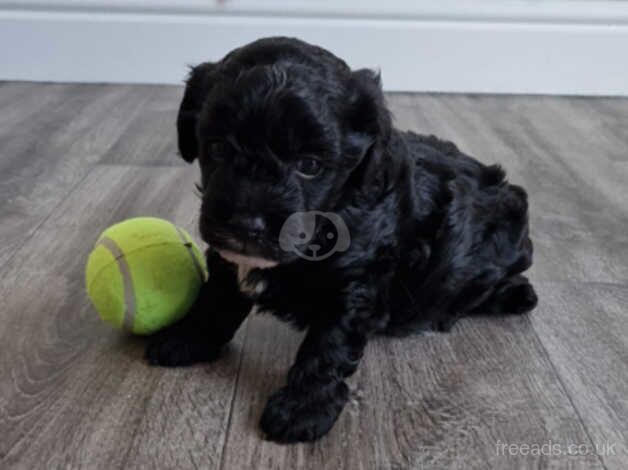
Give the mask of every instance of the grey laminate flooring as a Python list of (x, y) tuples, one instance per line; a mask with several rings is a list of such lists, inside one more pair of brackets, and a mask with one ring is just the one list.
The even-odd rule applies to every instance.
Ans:
[(484, 162), (503, 164), (513, 182), (524, 185), (530, 193), (535, 263), (529, 274), (540, 295), (540, 304), (531, 316), (461, 321), (450, 334), (373, 340), (358, 373), (351, 379), (352, 399), (330, 434), (314, 445), (281, 446), (262, 440), (256, 424), (267, 397), (281, 383), (301, 337), (271, 317), (254, 316), (243, 326), (226, 356), (214, 364), (182, 369), (150, 368), (142, 360), (144, 341), (115, 332), (99, 321), (84, 294), (84, 262), (98, 232), (116, 221), (141, 214), (165, 217), (196, 233), (197, 200), (191, 189), (197, 171), (176, 158), (174, 123), (181, 87), (1, 83), (0, 88), (0, 469), (268, 468), (287, 469), (593, 468), (628, 469), (628, 100), (570, 98), (400, 94), (388, 96), (398, 126), (447, 138)]

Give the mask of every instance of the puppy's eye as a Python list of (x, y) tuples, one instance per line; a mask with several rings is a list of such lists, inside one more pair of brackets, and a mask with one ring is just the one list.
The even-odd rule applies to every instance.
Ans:
[(322, 166), (318, 160), (311, 158), (303, 158), (297, 162), (296, 168), (297, 174), (303, 178), (308, 179), (314, 178), (320, 174), (322, 170)]
[(216, 140), (209, 143), (207, 149), (207, 153), (209, 157), (215, 160), (223, 160), (229, 156), (232, 150), (231, 146), (227, 143), (223, 141)]

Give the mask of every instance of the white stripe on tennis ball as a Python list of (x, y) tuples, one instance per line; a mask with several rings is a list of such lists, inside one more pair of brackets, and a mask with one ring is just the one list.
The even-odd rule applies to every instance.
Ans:
[(97, 242), (109, 251), (114, 258), (121, 274), (124, 291), (124, 297), (125, 309), (122, 326), (125, 331), (132, 332), (136, 311), (136, 300), (129, 266), (122, 251), (115, 241), (108, 237), (103, 237)]

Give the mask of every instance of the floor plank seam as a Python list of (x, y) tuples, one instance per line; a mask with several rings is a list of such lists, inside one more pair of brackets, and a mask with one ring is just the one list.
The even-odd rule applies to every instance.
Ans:
[(182, 169), (187, 168), (188, 165), (185, 163), (179, 163), (175, 162), (171, 164), (157, 163), (154, 164), (150, 163), (133, 162), (123, 163), (119, 163), (99, 162), (95, 165), (99, 167), (122, 168), (173, 168)]
[(38, 223), (35, 226), (32, 230), (30, 236), (26, 236), (22, 241), (13, 251), (13, 252), (5, 262), (3, 266), (9, 266), (10, 264), (23, 247), (36, 235), (41, 227), (46, 223), (59, 207), (61, 207), (68, 199), (84, 182), (91, 173), (98, 165), (93, 165), (87, 169), (84, 175), (73, 185), (71, 187), (50, 210), (48, 214)]
[[(146, 395), (142, 404), (142, 410), (139, 416), (139, 421), (135, 427), (129, 441), (128, 447), (122, 459), (120, 468), (124, 469), (129, 468), (128, 461), (135, 442), (137, 436), (140, 430), (141, 424), (142, 419), (147, 415), (147, 411), (149, 407), (151, 399), (153, 395), (151, 394)], [(162, 376), (156, 374), (153, 380), (152, 387), (151, 385), (150, 390), (156, 390), (156, 386)]]
[[(526, 317), (528, 324), (532, 327), (532, 331), (539, 343), (542, 353), (548, 361), (557, 381), (576, 415), (592, 447), (594, 449), (596, 444), (593, 439), (587, 426), (580, 412), (567, 388), (561, 375), (555, 365), (551, 357), (528, 314)], [(595, 456), (605, 470), (609, 470), (600, 454), (596, 453)]]
[(594, 286), (607, 287), (611, 287), (620, 289), (624, 289), (628, 288), (628, 283), (626, 282), (605, 281), (577, 280), (548, 280), (544, 281), (536, 281), (536, 284), (546, 284), (573, 285), (584, 284)]
[(229, 440), (230, 432), (234, 410), (234, 406), (240, 381), (245, 349), (249, 331), (250, 320), (248, 320), (246, 322), (242, 342), (240, 349), (240, 355), (238, 362), (237, 372), (230, 403), (226, 429), (225, 429), (223, 446), (221, 451), (219, 469), (223, 470), (225, 465), (225, 456)]

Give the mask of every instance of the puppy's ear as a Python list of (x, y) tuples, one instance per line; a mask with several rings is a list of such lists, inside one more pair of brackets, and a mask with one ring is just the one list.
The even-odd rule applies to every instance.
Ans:
[(355, 184), (369, 190), (375, 191), (379, 189), (386, 190), (393, 184), (398, 172), (398, 167), (393, 160), (393, 156), (386, 150), (391, 137), (392, 122), (390, 113), (386, 105), (379, 74), (366, 68), (352, 72), (350, 85), (349, 110), (347, 114), (349, 133), (346, 139), (347, 152), (356, 155), (360, 158), (360, 162), (353, 172), (352, 179)]
[(198, 117), (202, 108), (204, 100), (210, 90), (211, 86), (213, 72), (215, 65), (211, 63), (204, 63), (197, 66), (192, 67), (187, 81), (185, 90), (178, 114), (177, 123), (178, 141), (179, 153), (183, 159), (190, 163), (198, 156), (198, 148), (197, 129)]
[(381, 85), (381, 81), (379, 73), (369, 69), (361, 69), (353, 72), (351, 76), (349, 104), (350, 105), (349, 116), (352, 130), (369, 136), (373, 138), (375, 143), (379, 140), (382, 144), (389, 139), (391, 131), (391, 117), (386, 105)]

